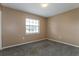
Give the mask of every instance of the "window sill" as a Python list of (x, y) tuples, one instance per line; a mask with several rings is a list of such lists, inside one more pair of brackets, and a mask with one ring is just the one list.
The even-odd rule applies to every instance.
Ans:
[(27, 35), (36, 35), (41, 33), (24, 33)]

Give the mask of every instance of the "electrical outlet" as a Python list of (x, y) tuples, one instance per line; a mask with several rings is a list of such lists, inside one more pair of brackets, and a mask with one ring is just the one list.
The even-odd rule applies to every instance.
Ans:
[(59, 35), (59, 39), (62, 39), (61, 35), (60, 37)]

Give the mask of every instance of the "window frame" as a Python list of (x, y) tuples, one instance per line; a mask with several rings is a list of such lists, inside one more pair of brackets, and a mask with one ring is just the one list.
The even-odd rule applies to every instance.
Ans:
[[(40, 32), (40, 20), (38, 19), (26, 18), (25, 21), (25, 34), (39, 34)], [(31, 31), (27, 32), (27, 26), (30, 26), (28, 27), (33, 26), (35, 25), (29, 25), (31, 24), (27, 25), (26, 22), (27, 24), (27, 19), (30, 20), (35, 20), (33, 21), (37, 20), (38, 22), (38, 32), (29, 32)]]

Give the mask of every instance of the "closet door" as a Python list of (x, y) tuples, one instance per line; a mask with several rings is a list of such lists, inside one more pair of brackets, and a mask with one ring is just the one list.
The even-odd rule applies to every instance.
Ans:
[(0, 51), (2, 48), (2, 44), (1, 33), (1, 9), (0, 11)]

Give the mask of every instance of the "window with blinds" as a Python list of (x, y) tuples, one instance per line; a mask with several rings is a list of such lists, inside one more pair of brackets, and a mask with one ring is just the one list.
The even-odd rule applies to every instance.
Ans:
[(40, 29), (39, 30), (40, 26), (39, 20), (27, 18), (26, 21), (26, 33), (39, 33)]

